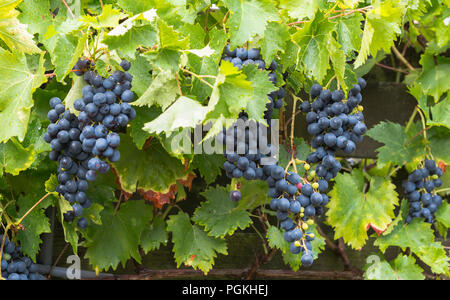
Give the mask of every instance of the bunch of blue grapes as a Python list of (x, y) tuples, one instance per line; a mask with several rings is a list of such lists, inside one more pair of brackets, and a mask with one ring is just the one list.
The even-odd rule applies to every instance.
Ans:
[(361, 91), (366, 85), (364, 78), (359, 78), (358, 83), (353, 86), (345, 100), (343, 91), (339, 90), (331, 91), (323, 88), (318, 84), (314, 84), (310, 91), (310, 95), (314, 102), (305, 101), (300, 105), (300, 109), (306, 113), (306, 120), (308, 124), (307, 131), (312, 136), (311, 145), (316, 150), (310, 153), (304, 166), (307, 172), (310, 168), (310, 164), (317, 163), (315, 169), (310, 172), (308, 177), (310, 181), (302, 186), (302, 193), (303, 199), (305, 203), (311, 203), (311, 206), (305, 208), (305, 216), (312, 217), (322, 214), (324, 205), (328, 203), (328, 198), (326, 194), (329, 185), (329, 181), (336, 177), (341, 169), (341, 164), (335, 157), (336, 151), (340, 150), (347, 154), (353, 153), (356, 149), (356, 144), (360, 143), (367, 128), (364, 122), (363, 109), (361, 105), (362, 99)]
[[(305, 218), (312, 215), (308, 213), (317, 203), (311, 201), (299, 192), (302, 190), (302, 179), (296, 172), (287, 172), (280, 166), (275, 164), (264, 166), (263, 171), (267, 177), (266, 179), (269, 189), (268, 194), (271, 199), (270, 208), (276, 211), (276, 215), (284, 232), (284, 238), (290, 245), (290, 251), (294, 254), (302, 254), (301, 261), (303, 266), (310, 266), (313, 262), (313, 251), (311, 242), (315, 237), (313, 233), (307, 231), (309, 226), (314, 223)], [(320, 204), (323, 205), (323, 200), (320, 196)], [(314, 201), (319, 198), (314, 196)]]
[(88, 220), (81, 216), (84, 208), (89, 208), (92, 202), (86, 195), (86, 191), (88, 188), (88, 183), (86, 179), (88, 168), (87, 164), (92, 155), (83, 150), (82, 144), (80, 137), (82, 130), (82, 126), (76, 116), (66, 109), (59, 98), (55, 97), (50, 99), (50, 103), (51, 109), (48, 113), (47, 117), (51, 122), (44, 137), (45, 141), (50, 144), (51, 150), (49, 154), (49, 158), (54, 161), (58, 162), (58, 174), (57, 178), (59, 184), (55, 190), (66, 199), (72, 206), (72, 210), (65, 213), (63, 218), (68, 222), (72, 222), (75, 218), (79, 218), (77, 222), (78, 226), (83, 229), (88, 226)]
[[(269, 70), (270, 72), (268, 75), (271, 82), (275, 85), (277, 84), (277, 75), (275, 72), (279, 66), (274, 59), (269, 65), (261, 58), (259, 49), (253, 48), (248, 50), (244, 48), (236, 48), (232, 52), (229, 45), (226, 45), (224, 53), (223, 60), (230, 62), (236, 67), (240, 69), (244, 66), (252, 64), (256, 65), (259, 69), (264, 70)], [(273, 109), (280, 109), (283, 105), (283, 99), (286, 94), (284, 87), (279, 87), (277, 91), (271, 92), (268, 96), (269, 101), (266, 105), (266, 110), (264, 113), (264, 118), (268, 121), (272, 120)]]
[[(41, 274), (39, 272), (36, 264), (33, 263), (31, 259), (23, 254), (20, 246), (16, 246), (13, 242), (8, 239), (6, 236), (4, 245), (3, 254), (1, 258), (1, 275), (3, 279), (10, 280), (46, 280), (46, 278)], [(3, 240), (3, 235), (0, 235), (0, 244)]]
[(123, 60), (120, 65), (124, 71), (116, 70), (112, 76), (105, 78), (88, 69), (94, 65), (87, 59), (79, 59), (73, 70), (77, 75), (82, 76), (87, 84), (82, 90), (82, 97), (74, 102), (74, 108), (81, 113), (76, 116), (66, 109), (59, 98), (51, 98), (50, 103), (51, 109), (48, 114), (48, 118), (53, 123), (49, 125), (45, 139), (51, 146), (50, 159), (59, 162), (58, 179), (59, 183), (57, 190), (72, 206), (73, 210), (64, 214), (65, 221), (71, 222), (78, 218), (77, 225), (84, 230), (88, 225), (88, 220), (82, 217), (83, 209), (90, 207), (91, 201), (85, 194), (88, 187), (88, 181), (95, 181), (99, 173), (109, 172), (110, 166), (106, 159), (110, 162), (117, 162), (120, 158), (120, 153), (118, 149), (120, 142), (120, 137), (117, 132), (123, 130), (129, 122), (136, 117), (136, 112), (129, 103), (134, 100), (134, 94), (131, 90), (132, 75), (127, 72), (131, 66), (128, 61)]
[(435, 161), (426, 159), (423, 168), (417, 169), (408, 175), (408, 180), (402, 183), (407, 198), (409, 202), (409, 213), (405, 222), (410, 223), (415, 218), (424, 218), (426, 222), (433, 223), (434, 219), (434, 214), (441, 205), (443, 201), (442, 197), (435, 192), (434, 189), (442, 185), (442, 181), (440, 178), (443, 173), (441, 168), (436, 165)]

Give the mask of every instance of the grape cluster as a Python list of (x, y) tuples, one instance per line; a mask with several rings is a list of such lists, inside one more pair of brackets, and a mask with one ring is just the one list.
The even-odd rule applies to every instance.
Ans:
[[(248, 50), (244, 48), (236, 48), (232, 52), (229, 45), (226, 45), (224, 53), (223, 60), (230, 62), (239, 69), (246, 65), (255, 64), (259, 69), (264, 70), (266, 69), (270, 71), (268, 75), (271, 82), (276, 86), (277, 80), (277, 74), (274, 72), (277, 70), (278, 66), (277, 62), (274, 59), (268, 67), (265, 62), (260, 55), (260, 50), (253, 48)], [(283, 105), (283, 98), (285, 97), (286, 93), (283, 87), (279, 87), (277, 91), (272, 92), (268, 95), (268, 99), (271, 101), (266, 104), (266, 110), (264, 113), (264, 117), (269, 123), (272, 118), (273, 113), (273, 109), (280, 109)]]
[[(3, 279), (10, 280), (44, 280), (46, 279), (43, 275), (38, 272), (38, 268), (32, 261), (29, 257), (25, 256), (21, 251), (21, 247), (16, 245), (5, 236), (4, 250), (3, 248), (3, 255), (1, 259), (1, 275)], [(3, 235), (0, 235), (0, 244), (3, 239)]]
[[(269, 188), (268, 194), (272, 199), (270, 203), (270, 208), (276, 211), (276, 216), (280, 222), (281, 228), (285, 230), (284, 238), (290, 245), (290, 251), (294, 254), (302, 254), (301, 261), (303, 266), (310, 266), (313, 261), (313, 255), (311, 242), (315, 237), (312, 232), (307, 232), (308, 228), (314, 222), (307, 221), (305, 217), (310, 209), (314, 207), (310, 200), (299, 192), (304, 188), (301, 181), (301, 177), (296, 172), (286, 172), (282, 167), (275, 164), (276, 165), (268, 165), (264, 166), (263, 170), (267, 177), (266, 181)], [(315, 195), (312, 199), (316, 200)]]
[[(233, 125), (228, 130), (224, 130), (218, 135), (218, 139), (221, 139), (223, 144), (232, 145), (233, 149), (229, 152), (225, 151), (224, 155), (227, 160), (224, 164), (224, 168), (228, 177), (237, 179), (242, 177), (247, 180), (265, 179), (262, 167), (260, 165), (261, 158), (263, 157), (259, 150), (255, 150), (259, 141), (259, 128), (260, 124), (256, 123), (252, 123), (256, 126), (256, 131), (248, 129), (251, 126), (245, 126)], [(248, 120), (246, 114), (241, 114), (239, 119), (243, 122), (242, 124)]]
[[(123, 60), (120, 65), (125, 72), (119, 70), (107, 78), (103, 77), (88, 69), (94, 65), (88, 60), (80, 58), (74, 67), (74, 71), (78, 76), (83, 76), (87, 85), (82, 88), (82, 97), (74, 102), (74, 108), (80, 112), (78, 117), (66, 110), (59, 98), (51, 98), (50, 103), (51, 109), (47, 116), (52, 123), (48, 127), (45, 139), (51, 146), (50, 158), (59, 163), (57, 192), (64, 196), (67, 201), (72, 204), (73, 210), (64, 214), (64, 218), (67, 222), (71, 222), (76, 218), (81, 216), (84, 208), (90, 207), (91, 201), (85, 194), (88, 187), (88, 181), (94, 181), (99, 173), (106, 173), (111, 168), (106, 159), (113, 163), (119, 161), (120, 155), (118, 148), (120, 144), (120, 136), (116, 133), (126, 127), (128, 123), (136, 117), (136, 112), (129, 103), (134, 100), (134, 94), (131, 89), (132, 76), (127, 72), (131, 64), (127, 61)], [(88, 219), (80, 218), (77, 223), (82, 230), (88, 226)]]
[(302, 253), (302, 265), (307, 266), (312, 265), (313, 257), (311, 242), (314, 238), (314, 234), (306, 231), (313, 222), (312, 218), (322, 214), (325, 206), (329, 201), (327, 193), (330, 180), (334, 178), (341, 169), (341, 165), (335, 158), (335, 151), (342, 150), (348, 154), (353, 152), (367, 129), (363, 121), (362, 107), (358, 106), (362, 102), (361, 89), (367, 85), (361, 77), (350, 91), (348, 99), (344, 100), (344, 93), (339, 90), (334, 91), (324, 90), (318, 83), (312, 86), (310, 93), (313, 102), (305, 101), (301, 104), (300, 109), (307, 114), (306, 119), (308, 123), (308, 133), (315, 137), (311, 140), (311, 146), (317, 150), (309, 155), (304, 165), (305, 170), (309, 172), (311, 163), (318, 163), (315, 170), (311, 171), (306, 181), (297, 174), (292, 172), (287, 172), (279, 166), (266, 166), (264, 170), (268, 176), (267, 181), (269, 188), (269, 195), (272, 199), (270, 204), (270, 208), (277, 211), (277, 217), (281, 222), (281, 227), (285, 230), (284, 237), (286, 241), (290, 243), (290, 251), (295, 254)]
[(424, 167), (416, 170), (409, 174), (408, 179), (402, 183), (407, 198), (409, 202), (409, 213), (405, 222), (410, 223), (415, 218), (425, 218), (425, 221), (432, 224), (434, 219), (434, 214), (441, 205), (443, 201), (442, 197), (434, 192), (433, 192), (436, 187), (440, 187), (442, 183), (441, 177), (443, 173), (441, 168), (436, 165), (435, 161), (426, 159), (424, 163)]
[[(48, 127), (43, 139), (51, 145), (50, 159), (59, 163), (57, 176), (59, 184), (55, 190), (64, 197), (72, 206), (73, 210), (65, 213), (64, 217), (66, 221), (71, 222), (77, 217), (81, 216), (84, 208), (89, 208), (91, 204), (91, 200), (86, 195), (88, 184), (86, 180), (86, 175), (88, 170), (87, 163), (91, 157), (90, 153), (84, 151), (80, 139), (81, 131), (82, 127), (77, 117), (68, 110), (64, 106), (59, 98), (55, 97), (50, 99), (50, 105), (52, 109), (49, 111), (47, 116), (51, 123)], [(83, 229), (88, 226), (88, 220), (82, 217), (77, 220), (78, 226)]]
[(366, 85), (364, 78), (359, 78), (358, 83), (353, 86), (345, 100), (343, 91), (339, 90), (330, 91), (322, 88), (319, 84), (315, 84), (311, 87), (310, 95), (314, 102), (305, 101), (300, 105), (300, 109), (306, 114), (306, 120), (308, 124), (307, 131), (312, 136), (311, 145), (316, 150), (310, 153), (304, 166), (307, 171), (310, 169), (310, 164), (317, 163), (315, 170), (310, 171), (309, 178), (312, 181), (303, 185), (302, 190), (302, 201), (311, 204), (305, 208), (305, 216), (312, 217), (323, 213), (323, 208), (328, 202), (327, 192), (330, 180), (336, 177), (342, 166), (339, 161), (335, 159), (335, 151), (342, 150), (345, 154), (350, 154), (356, 150), (356, 144), (360, 143), (367, 128), (364, 122), (361, 103), (362, 99), (361, 91)]

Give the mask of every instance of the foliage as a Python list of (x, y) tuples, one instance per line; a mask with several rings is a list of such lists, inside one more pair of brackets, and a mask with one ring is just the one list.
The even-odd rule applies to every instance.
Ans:
[[(211, 186), (222, 173), (223, 159), (218, 155), (198, 154), (190, 144), (181, 153), (174, 145), (181, 133), (190, 133), (200, 125), (210, 126), (195, 146), (204, 146), (244, 109), (254, 121), (262, 122), (268, 94), (278, 89), (268, 80), (267, 72), (250, 65), (239, 69), (220, 59), (225, 46), (259, 48), (266, 62), (274, 60), (283, 67), (277, 74), (291, 95), (310, 88), (313, 83), (338, 87), (347, 92), (356, 82), (358, 70), (373, 68), (375, 57), (391, 53), (408, 67), (405, 83), (417, 102), (416, 108), (407, 125), (384, 121), (372, 127), (366, 136), (384, 144), (377, 149), (378, 156), (373, 169), (367, 168), (366, 161), (337, 177), (331, 191), (326, 217), (317, 221), (333, 227), (335, 239), (341, 238), (354, 249), (362, 249), (372, 236), (382, 254), (391, 246), (406, 251), (390, 262), (380, 255), (378, 261), (365, 267), (365, 279), (424, 279), (423, 270), (417, 263), (426, 263), (436, 275), (449, 275), (447, 253), (436, 237), (446, 237), (450, 222), (449, 207), (445, 199), (433, 225), (416, 220), (408, 225), (405, 221), (407, 210), (401, 187), (395, 185), (397, 173), (404, 166), (408, 171), (420, 165), (425, 157), (435, 158), (442, 168), (449, 164), (450, 134), (450, 61), (446, 54), (450, 46), (449, 3), (443, 0), (418, 1), (382, 0), (364, 1), (208, 0), (99, 1), (70, 1), (66, 7), (61, 1), (41, 0), (0, 1), (0, 166), (0, 218), (10, 236), (21, 243), (23, 252), (35, 260), (42, 242), (40, 235), (52, 230), (44, 209), (54, 205), (67, 242), (76, 254), (81, 246), (91, 266), (95, 271), (114, 270), (131, 259), (141, 262), (140, 248), (147, 253), (166, 245), (173, 248), (175, 262), (208, 273), (218, 255), (227, 255), (227, 237), (237, 231), (256, 229), (255, 223), (262, 222), (265, 234), (258, 232), (267, 247), (281, 251), (284, 262), (294, 270), (302, 269), (300, 258), (291, 254), (268, 209), (267, 186), (256, 182), (241, 182), (242, 199), (238, 204), (231, 202), (228, 195), (237, 182), (227, 186)], [(47, 122), (48, 100), (58, 95), (74, 113), (73, 103), (81, 94), (83, 80), (73, 74), (72, 69), (80, 56), (95, 60), (95, 70), (104, 77), (120, 67), (122, 57), (130, 60), (137, 117), (121, 135), (121, 160), (113, 165), (113, 173), (103, 176), (87, 193), (95, 204), (85, 215), (92, 221), (89, 229), (81, 230), (64, 222), (62, 216), (71, 206), (55, 192), (56, 164), (47, 158), (49, 150), (43, 139)], [(209, 186), (203, 190), (195, 189), (204, 199), (191, 216), (180, 208), (178, 201), (188, 201), (194, 172), (197, 184), (205, 181)], [(412, 48), (418, 58), (412, 67), (397, 48), (401, 44)], [(309, 149), (302, 139), (295, 139), (298, 160), (305, 160)], [(315, 256), (320, 256), (326, 242), (313, 227), (317, 237), (313, 244)], [(447, 171), (438, 194), (448, 195), (450, 183)], [(281, 147), (280, 165), (286, 167), (287, 148)], [(46, 193), (50, 196), (36, 207), (32, 206)], [(280, 116), (285, 123), (289, 118), (290, 110)], [(290, 142), (287, 135), (282, 137), (282, 146)]]

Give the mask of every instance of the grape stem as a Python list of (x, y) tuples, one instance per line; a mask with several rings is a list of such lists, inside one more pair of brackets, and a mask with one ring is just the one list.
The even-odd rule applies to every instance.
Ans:
[(405, 58), (398, 50), (395, 46), (391, 47), (392, 50), (397, 57), (404, 65), (408, 67), (409, 70), (414, 71), (415, 69)]
[[(349, 15), (357, 12), (366, 13), (366, 10), (374, 8), (371, 6), (367, 6), (362, 8), (350, 10), (346, 10), (332, 11), (333, 12), (341, 12), (340, 14), (329, 17), (328, 20), (331, 20), (340, 17)], [(305, 22), (310, 22), (310, 20), (300, 20), (302, 21), (298, 21), (286, 24), (289, 26), (292, 26), (298, 24), (307, 23)]]
[(181, 87), (178, 76), (178, 73), (176, 73), (176, 80), (180, 96), (183, 96), (182, 92)]
[(75, 17), (73, 13), (68, 5), (65, 0), (62, 0), (63, 3), (66, 7), (68, 11), (71, 16), (71, 17), (75, 19)]
[(404, 70), (388, 66), (380, 63), (376, 63), (376, 65), (386, 69), (401, 73), (408, 74), (410, 73)]
[(32, 206), (18, 221), (13, 224), (17, 226), (20, 225), (27, 216), (44, 200), (49, 196), (52, 194), (49, 192), (45, 195)]
[(203, 79), (204, 78), (212, 78), (216, 79), (216, 76), (210, 75), (199, 75), (192, 72), (186, 69), (182, 68), (181, 69), (182, 71), (189, 74), (193, 76), (202, 82), (207, 85), (211, 88), (212, 88), (213, 90), (214, 86), (210, 84), (210, 83)]

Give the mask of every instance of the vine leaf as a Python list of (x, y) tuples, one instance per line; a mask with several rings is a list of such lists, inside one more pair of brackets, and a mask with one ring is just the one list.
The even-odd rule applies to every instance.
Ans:
[(127, 17), (127, 14), (122, 13), (120, 9), (115, 9), (109, 4), (103, 6), (102, 12), (100, 15), (96, 16), (87, 15), (83, 15), (80, 19), (88, 25), (98, 30), (99, 29), (110, 27), (116, 27), (119, 23), (120, 19)]
[(385, 164), (391, 162), (395, 164), (401, 165), (405, 163), (410, 162), (425, 155), (425, 146), (423, 138), (419, 136), (412, 138), (421, 130), (414, 126), (411, 126), (411, 129), (406, 134), (403, 126), (399, 124), (383, 121), (376, 125), (367, 132), (367, 135), (377, 141), (385, 144), (385, 145), (377, 149), (378, 155), (378, 162), (381, 164)]
[(78, 99), (82, 98), (82, 89), (86, 84), (83, 77), (81, 76), (73, 76), (72, 86), (68, 93), (67, 94), (64, 100), (65, 107), (69, 109), (71, 113), (78, 115), (80, 112), (75, 109), (74, 106), (74, 102)]
[(37, 53), (42, 52), (36, 45), (33, 40), (33, 35), (27, 32), (27, 25), (20, 23), (17, 17), (20, 13), (14, 8), (22, 1), (8, 1), (8, 3), (3, 4), (0, 8), (0, 38), (7, 46), (12, 51), (16, 51), (25, 53), (30, 54)]
[(253, 89), (253, 95), (252, 99), (248, 103), (247, 107), (245, 110), (248, 114), (249, 119), (260, 121), (265, 121), (263, 117), (266, 109), (265, 105), (269, 102), (267, 95), (271, 93), (272, 91), (276, 91), (277, 89), (269, 80), (267, 71), (262, 71), (258, 69), (256, 65), (249, 65), (243, 67), (243, 71), (246, 75), (248, 80), (250, 81)]
[(261, 55), (267, 63), (271, 62), (274, 58), (277, 53), (280, 52), (285, 53), (285, 46), (290, 37), (289, 32), (289, 28), (286, 24), (275, 22), (269, 22), (266, 29), (264, 33), (264, 38), (262, 42), (261, 49)]
[(357, 50), (361, 44), (361, 39), (362, 33), (361, 26), (361, 22), (364, 18), (359, 14), (354, 14), (340, 18), (336, 26), (337, 38), (338, 43), (342, 48), (345, 54), (348, 55)]
[(174, 102), (176, 98), (178, 92), (177, 83), (175, 77), (175, 73), (168, 70), (163, 70), (154, 78), (147, 90), (143, 93), (141, 97), (131, 104), (138, 106), (151, 106), (155, 104), (159, 106), (164, 110)]
[(240, 179), (241, 185), (240, 189), (242, 196), (241, 200), (239, 200), (238, 204), (238, 208), (241, 209), (251, 211), (255, 209), (260, 206), (270, 203), (271, 198), (267, 196), (268, 190), (268, 185), (263, 181), (255, 180), (249, 181), (244, 179)]
[(149, 122), (157, 118), (161, 113), (161, 109), (154, 107), (149, 108), (147, 107), (135, 107), (136, 113), (136, 118), (131, 121), (129, 126), (130, 128), (130, 136), (132, 137), (133, 141), (139, 150), (142, 150), (146, 142), (146, 141), (153, 135), (143, 129), (144, 125)]
[[(36, 256), (40, 250), (39, 246), (42, 242), (40, 235), (43, 233), (50, 233), (51, 231), (49, 219), (45, 214), (45, 209), (49, 206), (50, 202), (46, 201), (41, 203), (29, 213), (25, 219), (21, 223), (24, 229), (19, 231), (16, 238), (20, 241), (21, 248), (25, 255), (29, 256), (34, 261), (36, 261)], [(20, 217), (24, 215), (36, 203), (39, 198), (32, 194), (28, 194), (24, 196), (20, 196), (17, 202), (19, 209), (17, 216)]]
[(236, 203), (229, 198), (229, 191), (224, 187), (218, 186), (214, 188), (210, 187), (205, 192), (201, 193), (207, 200), (200, 205), (195, 211), (192, 220), (198, 224), (204, 226), (209, 235), (222, 238), (227, 235), (231, 235), (239, 228), (243, 230), (249, 226), (252, 222), (247, 211), (238, 208)]
[(420, 258), (424, 262), (431, 267), (431, 270), (436, 273), (449, 274), (448, 265), (448, 257), (441, 243), (434, 241), (434, 234), (430, 223), (425, 223), (423, 219), (419, 218), (415, 218), (409, 225), (402, 221), (395, 226), (390, 233), (386, 235), (382, 235), (376, 239), (374, 245), (378, 246), (383, 253), (390, 246), (398, 246), (404, 250), (408, 248)]
[(141, 246), (146, 254), (151, 251), (159, 249), (161, 245), (167, 245), (168, 239), (168, 235), (166, 222), (160, 217), (155, 217), (150, 225), (143, 230), (141, 236)]
[(208, 107), (204, 106), (200, 103), (194, 100), (184, 96), (181, 96), (165, 111), (154, 120), (144, 125), (143, 130), (152, 133), (160, 134), (161, 132), (170, 133), (180, 129), (193, 128), (202, 122), (208, 112)]
[(157, 34), (155, 29), (153, 25), (146, 24), (141, 26), (134, 26), (128, 30), (122, 35), (108, 35), (104, 38), (103, 42), (112, 50), (117, 50), (124, 56), (129, 59), (135, 59), (136, 48), (139, 46), (150, 47), (156, 44), (157, 38)]
[(86, 233), (86, 243), (87, 251), (85, 255), (95, 270), (106, 270), (112, 268), (114, 271), (121, 262), (123, 267), (128, 259), (132, 258), (141, 263), (141, 258), (138, 247), (140, 243), (142, 232), (152, 218), (152, 207), (148, 205), (142, 200), (136, 201), (128, 201), (122, 204), (116, 213), (113, 206), (106, 207), (101, 213), (102, 226), (95, 224), (90, 224)]
[(270, 0), (240, 0), (236, 1), (232, 0), (225, 0), (223, 4), (230, 9), (230, 15), (227, 24), (230, 29), (231, 41), (231, 47), (240, 46), (257, 34), (262, 36), (268, 21), (278, 21), (279, 19), (277, 8), (276, 8), (274, 3)]
[(444, 200), (442, 204), (436, 212), (435, 214), (436, 220), (446, 227), (446, 228), (450, 228), (450, 205), (445, 201)]
[(128, 135), (121, 135), (121, 142), (119, 149), (121, 156), (120, 161), (112, 164), (118, 177), (120, 183), (123, 190), (129, 193), (134, 193), (137, 189), (150, 190), (164, 193), (168, 191), (171, 185), (175, 183), (177, 179), (184, 177), (185, 173), (185, 167), (178, 159), (171, 156), (167, 153), (156, 139), (152, 141), (148, 147), (143, 151), (138, 150)]
[(435, 57), (430, 54), (423, 54), (419, 62), (423, 68), (421, 73), (417, 79), (417, 83), (423, 88), (422, 92), (426, 94), (434, 97), (435, 102), (439, 101), (441, 95), (448, 91), (450, 84), (450, 79), (448, 75), (450, 72), (450, 59), (440, 58), (435, 64)]
[(36, 158), (36, 153), (33, 145), (28, 146), (30, 147), (25, 148), (14, 138), (4, 143), (0, 143), (0, 165), (3, 171), (9, 173), (13, 175), (18, 175), (20, 171), (26, 170), (32, 165)]
[(240, 112), (248, 106), (248, 102), (252, 100), (254, 91), (253, 92), (252, 83), (248, 81), (246, 75), (242, 73), (235, 67), (231, 63), (226, 61), (222, 61), (208, 105), (209, 111), (203, 123), (212, 122), (213, 124), (211, 129), (203, 139), (206, 140), (215, 136), (223, 129), (223, 126), (232, 124), (226, 124), (226, 119), (237, 119)]
[(0, 79), (0, 122), (2, 125), (0, 129), (0, 142), (6, 141), (12, 137), (17, 136), (19, 141), (23, 141), (27, 130), (27, 125), (29, 120), (31, 107), (33, 106), (32, 93), (43, 83), (47, 81), (44, 75), (44, 56), (41, 54), (38, 66), (30, 65), (25, 55), (26, 54), (12, 53), (0, 48), (0, 72), (2, 75)]
[(361, 66), (366, 60), (369, 55), (376, 56), (378, 50), (383, 50), (387, 53), (390, 53), (390, 49), (394, 44), (397, 35), (401, 33), (401, 29), (400, 27), (402, 20), (402, 7), (392, 0), (374, 3), (374, 8), (368, 11), (366, 15), (365, 25), (361, 42), (361, 47), (354, 63), (355, 68)]
[(228, 255), (226, 243), (224, 240), (209, 236), (207, 234), (203, 229), (196, 225), (192, 225), (188, 215), (185, 213), (181, 212), (176, 215), (172, 215), (167, 222), (168, 229), (172, 234), (172, 241), (174, 244), (173, 250), (175, 259), (178, 267), (183, 263), (187, 266), (191, 266), (195, 269), (201, 269), (206, 275), (210, 269), (211, 270), (218, 253)]
[(193, 159), (192, 164), (192, 168), (197, 169), (200, 174), (207, 184), (212, 184), (215, 180), (222, 172), (223, 163), (226, 161), (223, 155), (217, 154), (207, 154), (204, 153), (200, 154), (196, 154)]
[(423, 269), (416, 264), (416, 260), (412, 256), (408, 256), (400, 254), (395, 260), (389, 263), (385, 260), (380, 260), (375, 262), (369, 266), (366, 270), (364, 274), (364, 278), (368, 280), (422, 280), (426, 278), (422, 273)]
[(328, 46), (329, 40), (331, 36), (331, 33), (334, 29), (334, 24), (327, 19), (322, 13), (318, 12), (312, 21), (306, 22), (303, 28), (299, 30), (292, 36), (293, 40), (297, 43), (300, 48), (299, 59), (304, 66), (306, 73), (310, 78), (314, 78), (320, 82), (324, 79), (329, 66), (330, 54)]
[(370, 181), (370, 189), (364, 194), (364, 178), (363, 173), (359, 170), (353, 170), (352, 174), (339, 174), (336, 178), (336, 182), (329, 196), (333, 199), (328, 205), (329, 210), (326, 213), (329, 224), (335, 228), (335, 239), (343, 237), (345, 241), (355, 249), (360, 249), (365, 243), (368, 238), (367, 231), (371, 226), (376, 232), (382, 232), (386, 230), (394, 217), (394, 209), (398, 202), (398, 195), (395, 191), (395, 186), (390, 181), (380, 177), (372, 177)]
[(286, 11), (290, 17), (296, 19), (301, 20), (305, 18), (313, 19), (315, 13), (319, 6), (318, 0), (300, 0), (296, 1), (284, 0), (280, 0), (280, 7), (286, 10)]
[(83, 52), (88, 35), (86, 32), (80, 36), (76, 34), (79, 30), (81, 23), (72, 20), (68, 20), (61, 23), (56, 23), (48, 28), (44, 36), (43, 43), (50, 54), (51, 60), (55, 68), (54, 72), (58, 81), (63, 81), (65, 77), (69, 74), (75, 64)]

